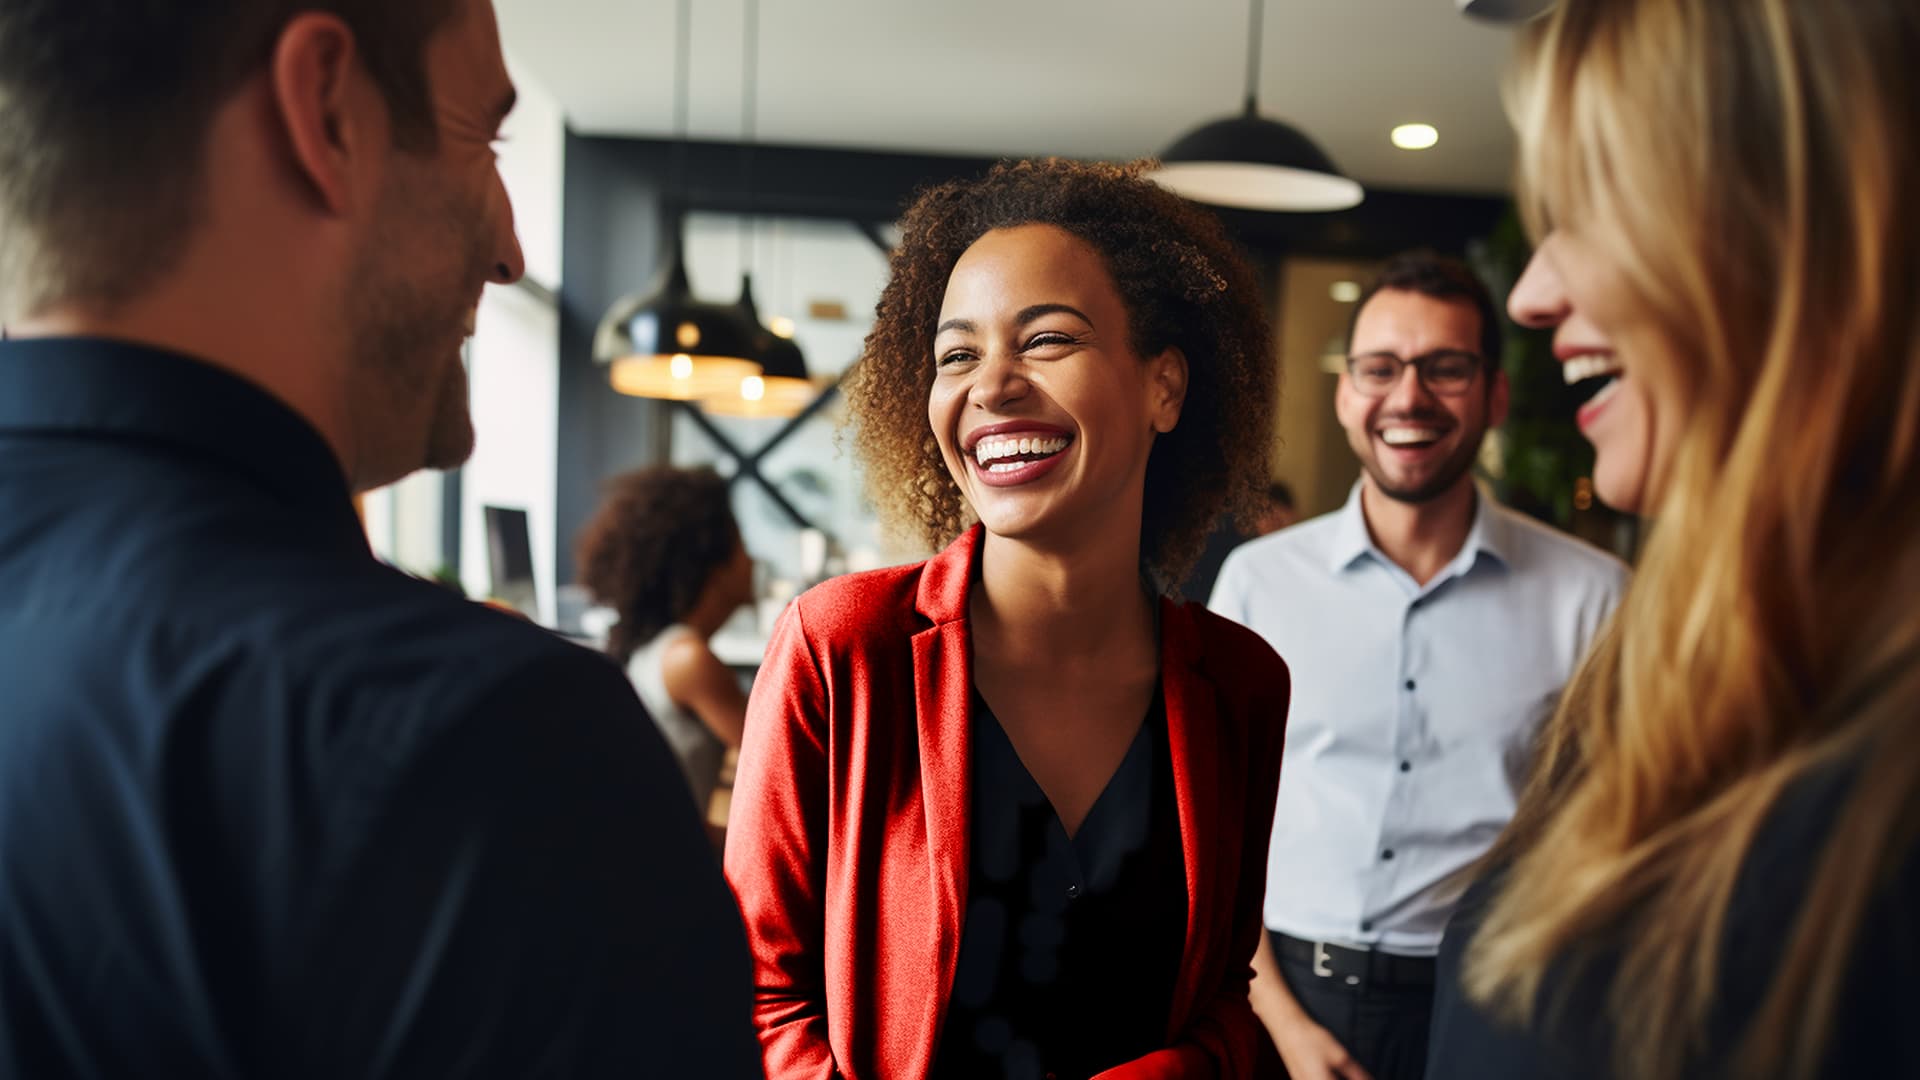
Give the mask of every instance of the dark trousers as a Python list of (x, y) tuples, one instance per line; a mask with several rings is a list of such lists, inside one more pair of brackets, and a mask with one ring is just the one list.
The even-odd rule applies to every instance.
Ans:
[(1332, 1034), (1375, 1080), (1422, 1080), (1425, 1070), (1433, 996), (1432, 986), (1385, 986), (1373, 983), (1349, 985), (1342, 979), (1314, 976), (1311, 964), (1297, 962), (1280, 952), (1277, 939), (1274, 944), (1281, 974), (1294, 997), (1309, 1016)]

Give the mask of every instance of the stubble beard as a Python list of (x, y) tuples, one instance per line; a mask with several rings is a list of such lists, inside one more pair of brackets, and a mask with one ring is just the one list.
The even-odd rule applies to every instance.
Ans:
[(353, 428), (366, 487), (392, 482), (422, 468), (451, 469), (463, 464), (473, 452), (475, 436), (470, 413), (468, 377), (458, 349), (477, 292), (469, 275), (471, 268), (486, 265), (486, 243), (479, 212), (452, 199), (428, 199), (397, 182), (383, 198), (380, 228), (374, 230), (348, 293), (346, 315), (352, 352), (347, 361)]
[(463, 364), (455, 362), (440, 385), (440, 391), (430, 423), (423, 465), (426, 469), (449, 470), (459, 467), (469, 459), (475, 447), (475, 432), (471, 418), (468, 374)]
[(1471, 439), (1465, 440), (1427, 481), (1413, 486), (1397, 485), (1389, 480), (1369, 442), (1365, 452), (1359, 454), (1361, 464), (1376, 489), (1383, 495), (1397, 502), (1414, 505), (1427, 503), (1451, 491), (1471, 469), (1479, 454), (1485, 435), (1484, 429)]

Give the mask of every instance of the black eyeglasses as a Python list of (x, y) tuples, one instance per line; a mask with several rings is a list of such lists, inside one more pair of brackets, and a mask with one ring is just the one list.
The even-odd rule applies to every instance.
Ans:
[(1456, 350), (1437, 350), (1411, 359), (1404, 359), (1392, 353), (1379, 352), (1347, 357), (1346, 365), (1351, 384), (1361, 393), (1373, 397), (1385, 396), (1398, 384), (1406, 367), (1410, 365), (1416, 368), (1420, 382), (1431, 392), (1445, 396), (1455, 396), (1466, 392), (1473, 384), (1478, 373), (1487, 364), (1484, 359), (1473, 353)]

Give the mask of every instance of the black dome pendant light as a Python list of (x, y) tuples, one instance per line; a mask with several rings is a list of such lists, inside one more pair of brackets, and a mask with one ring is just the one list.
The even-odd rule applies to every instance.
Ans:
[(1272, 211), (1327, 211), (1347, 209), (1360, 203), (1365, 195), (1359, 184), (1342, 174), (1322, 149), (1297, 128), (1258, 114), (1257, 101), (1263, 0), (1250, 0), (1249, 51), (1245, 108), (1240, 115), (1207, 123), (1177, 140), (1161, 156), (1162, 166), (1150, 175), (1163, 186), (1197, 202), (1233, 208)]
[[(675, 207), (670, 217), (668, 267), (650, 287), (616, 301), (603, 318), (595, 335), (595, 360), (608, 366), (613, 389), (628, 395), (674, 400), (696, 400), (727, 387), (738, 388), (742, 379), (761, 375), (756, 346), (757, 323), (745, 321), (736, 306), (702, 301), (694, 297), (685, 266), (681, 207)], [(676, 72), (676, 138), (673, 169), (673, 198), (684, 194), (691, 13), (691, 0), (680, 0)]]
[[(794, 341), (761, 326), (758, 340), (758, 358), (764, 367), (761, 374), (744, 377), (731, 387), (718, 390), (702, 398), (701, 407), (709, 413), (736, 417), (789, 418), (799, 414), (812, 402), (819, 392), (809, 376), (802, 351)], [(735, 306), (756, 324), (761, 325), (751, 289), (751, 274), (743, 274), (742, 293)]]
[(764, 367), (761, 373), (747, 376), (702, 397), (701, 408), (712, 414), (742, 417), (787, 418), (800, 414), (818, 393), (809, 376), (802, 351), (791, 338), (767, 329), (760, 318), (753, 294), (751, 272), (755, 219), (752, 213), (754, 187), (752, 161), (756, 127), (760, 0), (746, 0), (743, 58), (742, 175), (749, 210), (742, 223), (741, 294), (735, 305), (743, 321), (752, 326), (755, 333), (755, 356)]

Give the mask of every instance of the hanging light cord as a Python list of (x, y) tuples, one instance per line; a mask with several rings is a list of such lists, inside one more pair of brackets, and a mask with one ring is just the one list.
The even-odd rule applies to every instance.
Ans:
[(756, 137), (759, 0), (746, 0), (743, 45), (742, 156), (742, 187), (746, 210), (742, 216), (741, 235), (741, 263), (743, 275), (751, 265), (751, 249), (755, 219), (754, 210), (754, 167), (753, 157)]
[[(689, 127), (688, 110), (691, 31), (691, 0), (683, 0), (679, 3), (675, 67), (675, 136), (672, 163), (672, 190), (674, 198), (684, 202), (688, 131)], [(676, 207), (676, 218), (681, 207)]]
[(1246, 96), (1246, 111), (1250, 116), (1256, 112), (1257, 88), (1261, 48), (1262, 20), (1264, 0), (1250, 0), (1248, 48), (1248, 62)]

